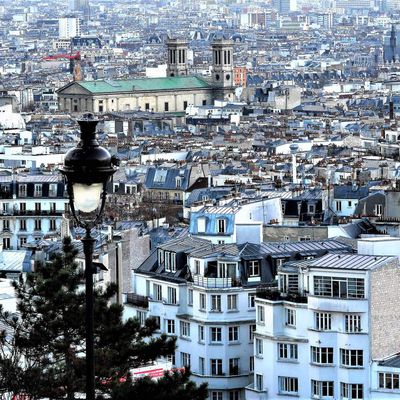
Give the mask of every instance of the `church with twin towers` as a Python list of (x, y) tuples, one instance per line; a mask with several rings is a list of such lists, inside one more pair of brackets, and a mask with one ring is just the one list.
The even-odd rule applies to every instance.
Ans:
[(148, 78), (83, 81), (73, 81), (58, 90), (59, 110), (68, 113), (81, 113), (85, 112), (102, 113), (140, 110), (156, 112), (184, 112), (189, 105), (211, 105), (217, 99), (233, 100), (235, 87), (233, 81), (233, 45), (231, 40), (222, 38), (213, 40), (212, 47), (212, 65), (211, 76), (207, 78), (189, 74), (189, 70), (187, 53), (188, 49), (187, 42), (177, 39), (168, 39), (167, 44), (167, 76), (159, 78)]

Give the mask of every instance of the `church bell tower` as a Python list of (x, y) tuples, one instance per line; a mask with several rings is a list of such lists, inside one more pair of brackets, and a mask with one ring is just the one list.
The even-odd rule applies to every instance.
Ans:
[(188, 49), (187, 42), (183, 40), (175, 39), (168, 39), (167, 44), (167, 76), (170, 77), (179, 76), (183, 76), (188, 75), (188, 70), (187, 57)]
[(212, 78), (214, 86), (220, 88), (233, 88), (233, 43), (231, 40), (223, 39), (215, 39), (212, 44), (213, 61), (212, 70)]

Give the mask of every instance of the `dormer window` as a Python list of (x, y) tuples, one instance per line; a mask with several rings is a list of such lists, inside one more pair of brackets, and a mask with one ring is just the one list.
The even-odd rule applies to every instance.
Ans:
[(49, 197), (56, 197), (57, 195), (57, 185), (55, 182), (54, 184), (50, 184), (49, 187)]
[(176, 253), (168, 252), (166, 251), (164, 254), (165, 267), (165, 271), (172, 272), (176, 272)]
[(176, 188), (181, 188), (182, 182), (182, 178), (180, 177), (176, 177), (175, 181), (176, 183)]
[(159, 249), (158, 252), (158, 264), (161, 265), (164, 261), (164, 253), (162, 249)]
[(35, 184), (34, 187), (34, 197), (42, 197), (42, 185), (40, 184)]
[(204, 218), (198, 218), (197, 221), (197, 229), (198, 233), (204, 233), (206, 230), (206, 219)]
[(217, 219), (217, 233), (226, 233), (226, 229), (227, 223), (226, 219)]
[(251, 277), (259, 277), (260, 275), (260, 264), (259, 260), (252, 260), (254, 261), (249, 261), (248, 266), (248, 276)]

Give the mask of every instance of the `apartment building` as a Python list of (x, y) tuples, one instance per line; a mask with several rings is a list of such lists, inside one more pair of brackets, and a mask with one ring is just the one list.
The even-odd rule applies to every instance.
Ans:
[(62, 217), (63, 213), (68, 209), (68, 201), (64, 193), (65, 188), (63, 182), (58, 175), (6, 175), (0, 176), (0, 235), (2, 243), (4, 249), (11, 249), (15, 250), (19, 249), (27, 243), (35, 240), (39, 240), (47, 236), (55, 235), (60, 232)]
[[(385, 383), (380, 375), (384, 370), (380, 361), (398, 352), (399, 319), (394, 309), (399, 300), (400, 272), (398, 257), (354, 254), (328, 254), (315, 260), (303, 260), (286, 263), (278, 268), (279, 291), (259, 290), (255, 298), (256, 314), (256, 330), (254, 334), (254, 381), (246, 389), (246, 400), (299, 398), (332, 399), (362, 399), (385, 398), (382, 393), (392, 393), (397, 383), (390, 384), (390, 389), (385, 391)], [(376, 365), (373, 375), (371, 365)]]
[(245, 395), (244, 389), (250, 382), (254, 368), (253, 345), (253, 335), (255, 328), (256, 311), (255, 304), (256, 288), (261, 285), (273, 282), (276, 269), (285, 260), (293, 260), (314, 257), (332, 251), (347, 252), (351, 250), (342, 243), (331, 240), (320, 242), (301, 242), (293, 244), (270, 243), (214, 244), (208, 240), (191, 236), (185, 236), (160, 245), (133, 273), (133, 292), (126, 295), (125, 317), (137, 317), (143, 322), (149, 316), (156, 317), (160, 328), (158, 332), (177, 337), (177, 349), (171, 361), (175, 367), (191, 367), (192, 379), (197, 383), (207, 382), (211, 400), (243, 400)]

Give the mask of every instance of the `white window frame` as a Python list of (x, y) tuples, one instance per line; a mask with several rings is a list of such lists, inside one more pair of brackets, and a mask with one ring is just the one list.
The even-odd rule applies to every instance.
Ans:
[(260, 270), (261, 272), (260, 264), (259, 260), (252, 260), (248, 262), (248, 265), (249, 277), (260, 277)]
[(318, 312), (314, 312), (314, 321), (315, 325), (314, 326), (316, 330), (321, 331), (330, 331), (332, 326), (332, 314), (330, 313)]
[(213, 343), (221, 343), (222, 341), (222, 328), (220, 327), (210, 327), (210, 342)]
[(238, 295), (236, 294), (230, 294), (228, 295), (227, 296), (227, 309), (230, 311), (237, 311)]
[(221, 295), (211, 295), (211, 311), (216, 312), (221, 312)]
[(278, 360), (281, 361), (293, 361), (298, 360), (298, 346), (297, 344), (287, 343), (279, 343), (277, 344), (278, 350)]
[(280, 394), (298, 394), (298, 378), (294, 377), (278, 376), (278, 389)]
[(296, 310), (294, 309), (289, 308), (285, 308), (285, 325), (291, 327), (296, 327)]
[(358, 333), (362, 331), (361, 319), (361, 315), (357, 314), (346, 314), (344, 317), (344, 329), (346, 333)]
[(239, 326), (229, 326), (228, 329), (228, 341), (231, 342), (235, 342), (239, 341)]

